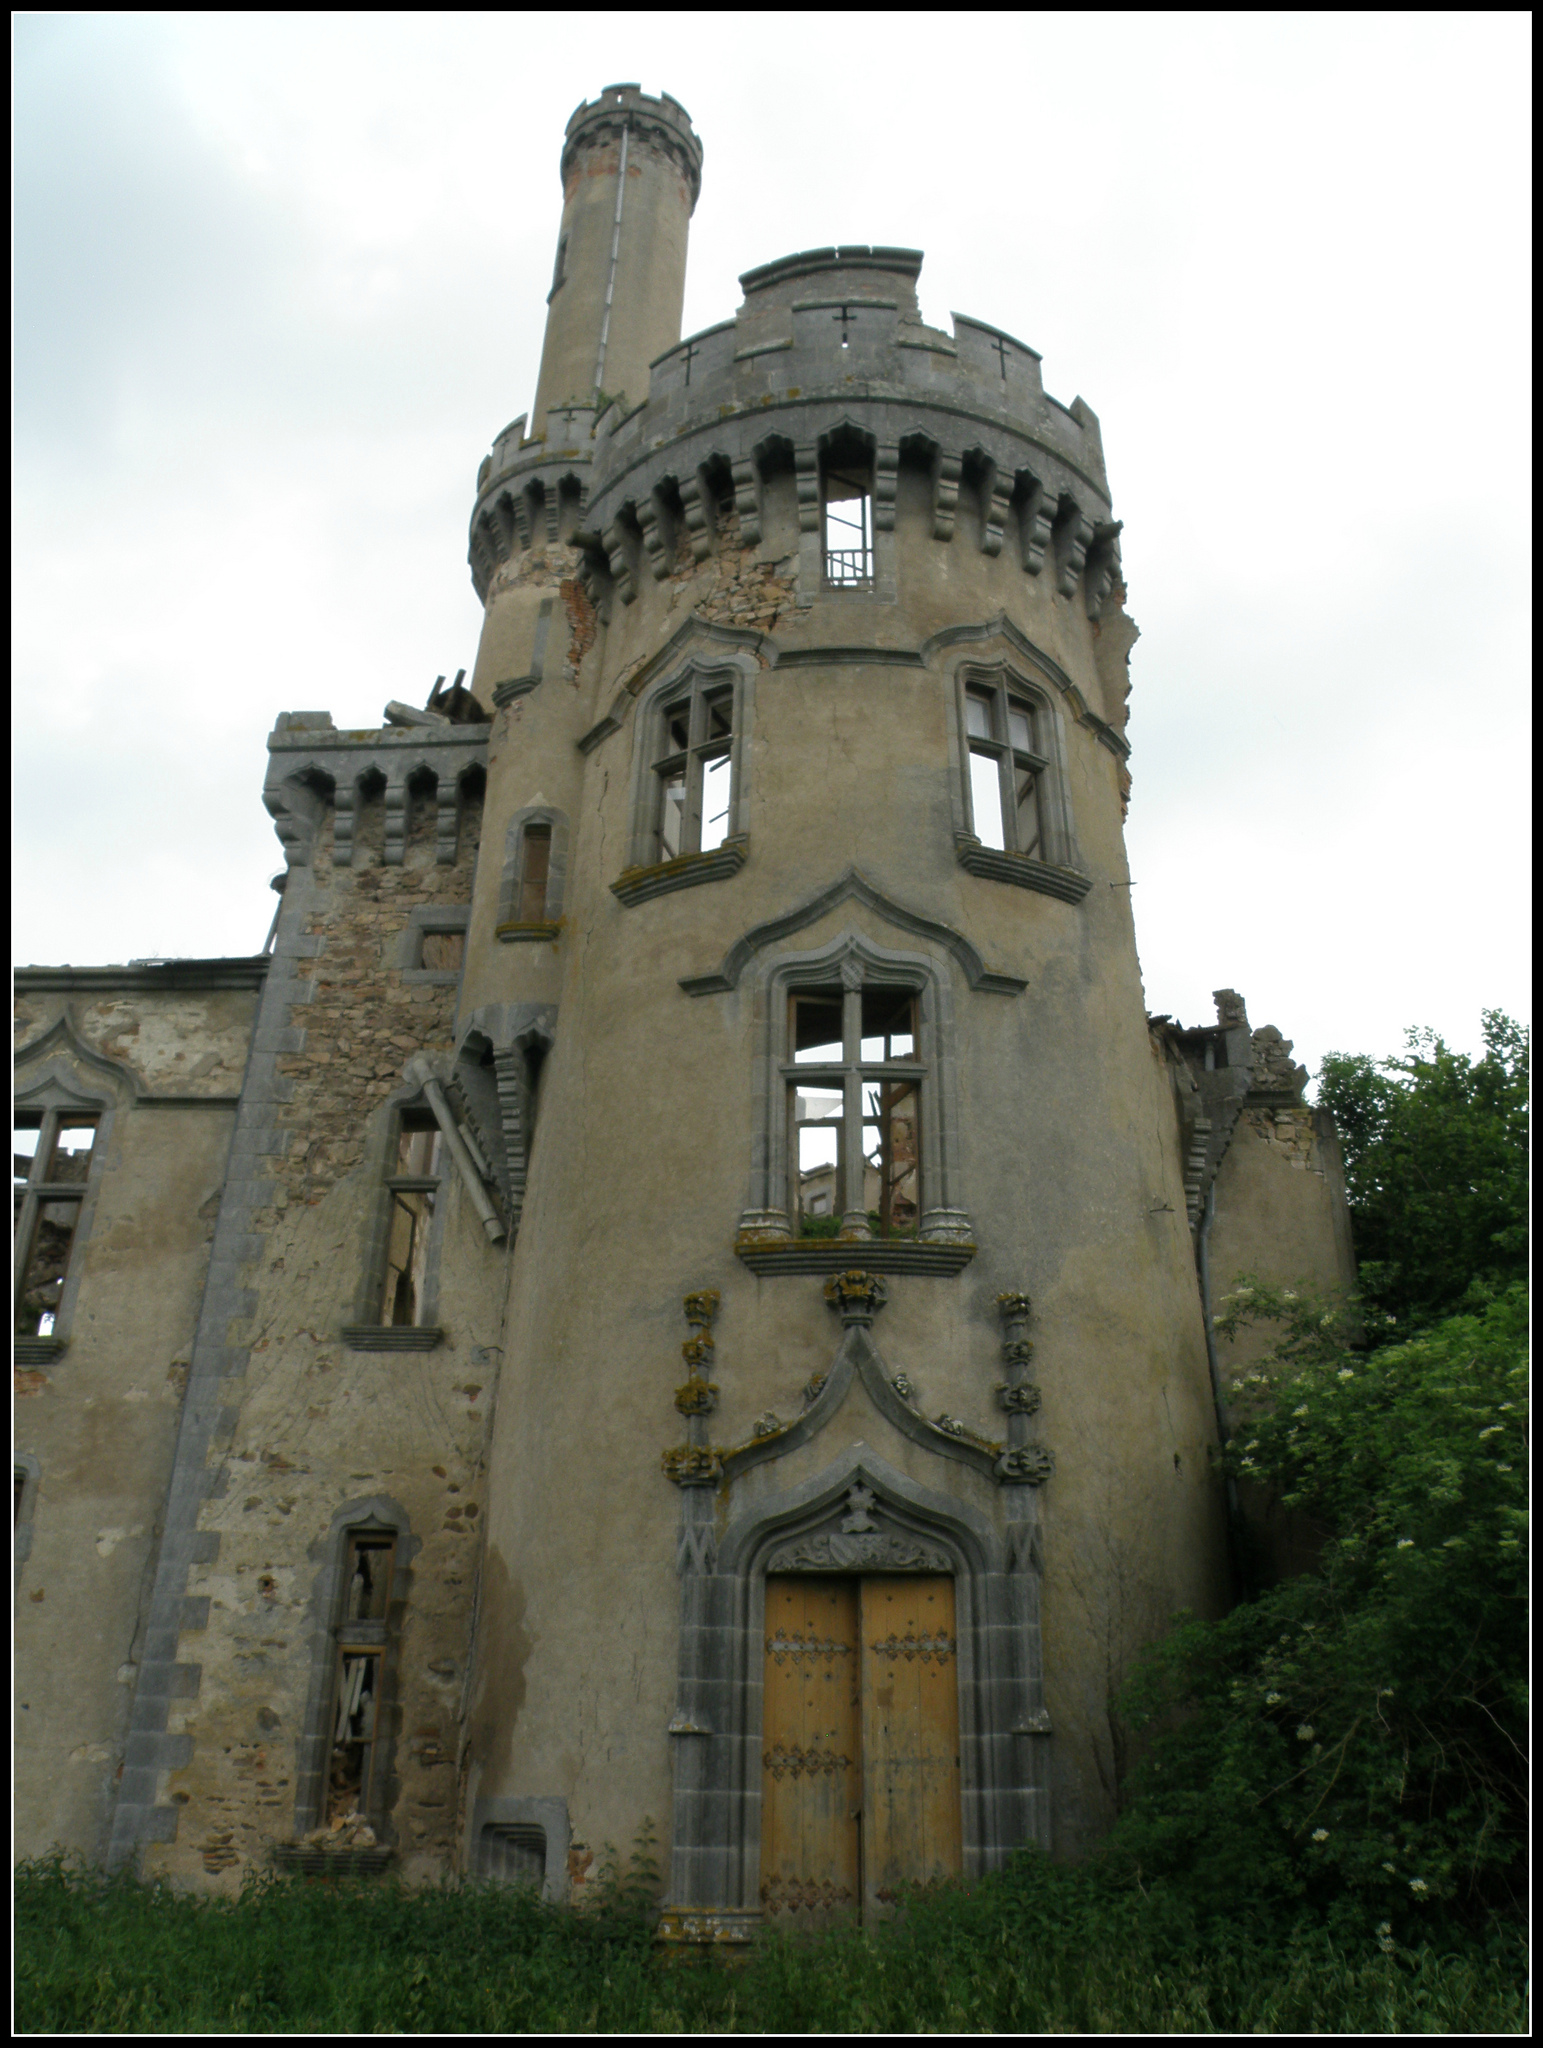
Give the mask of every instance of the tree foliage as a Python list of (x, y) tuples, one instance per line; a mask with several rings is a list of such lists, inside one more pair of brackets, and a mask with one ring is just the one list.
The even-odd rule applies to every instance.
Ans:
[(1366, 1352), (1345, 1342), (1351, 1326), (1333, 1311), (1283, 1290), (1247, 1284), (1228, 1300), (1219, 1325), (1230, 1334), (1247, 1321), (1275, 1320), (1283, 1336), (1267, 1366), (1233, 1388), (1256, 1412), (1227, 1450), (1232, 1472), (1276, 1486), (1285, 1503), (1333, 1529), (1317, 1569), (1271, 1589), (1215, 1624), (1184, 1620), (1147, 1661), (1127, 1698), (1127, 1711), (1156, 1735), (1111, 1848), (1132, 1872), (1177, 1880), (1221, 1911), (1310, 1912), (1379, 1929), (1386, 1944), (1413, 1935), (1421, 1918), (1467, 1919), (1520, 1906), (1526, 1772), (1526, 1292), (1519, 1284), (1411, 1339)]
[(1525, 1031), (1501, 1011), (1483, 1012), (1485, 1054), (1478, 1062), (1451, 1050), (1429, 1030), (1409, 1030), (1404, 1057), (1377, 1061), (1363, 1055), (1327, 1054), (1319, 1078), (1319, 1102), (1333, 1111), (1343, 1147), (1361, 1295), (1370, 1312), (1392, 1317), (1399, 1330), (1411, 1331), (1458, 1309), (1475, 1278), (1501, 1284), (1526, 1277), (1529, 1054)]

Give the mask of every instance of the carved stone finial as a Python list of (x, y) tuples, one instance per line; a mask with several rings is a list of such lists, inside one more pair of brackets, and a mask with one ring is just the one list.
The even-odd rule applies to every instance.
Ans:
[(995, 1467), (995, 1475), (1001, 1484), (1042, 1485), (1051, 1477), (1055, 1468), (1054, 1454), (1047, 1447), (1037, 1444), (1027, 1444), (1010, 1448), (999, 1458)]
[(663, 1454), (662, 1467), (666, 1477), (678, 1486), (717, 1486), (722, 1474), (720, 1454), (710, 1447), (687, 1444), (668, 1450)]
[(1011, 1291), (997, 1295), (997, 1305), (1004, 1322), (1010, 1323), (1027, 1319), (1032, 1311), (1031, 1297), (1025, 1292)]
[(720, 1304), (720, 1294), (714, 1290), (702, 1290), (691, 1293), (684, 1297), (685, 1318), (690, 1325), (704, 1330), (713, 1322)]
[(752, 1438), (758, 1440), (768, 1438), (779, 1434), (788, 1426), (772, 1411), (767, 1410), (752, 1425)]
[(857, 1269), (830, 1276), (824, 1290), (826, 1302), (839, 1313), (845, 1327), (872, 1325), (876, 1312), (887, 1302), (887, 1287), (880, 1276)]
[(1003, 1358), (1010, 1363), (1027, 1363), (1033, 1356), (1035, 1348), (1033, 1339), (1020, 1336), (1005, 1339), (1002, 1346)]
[(871, 1491), (859, 1482), (852, 1485), (848, 1491), (847, 1503), (848, 1511), (841, 1521), (841, 1528), (844, 1533), (853, 1534), (871, 1531), (877, 1527), (868, 1511), (874, 1505), (875, 1497)]
[(703, 1328), (699, 1334), (685, 1341), (682, 1346), (682, 1355), (690, 1371), (694, 1373), (706, 1371), (710, 1368), (714, 1346), (710, 1334)]

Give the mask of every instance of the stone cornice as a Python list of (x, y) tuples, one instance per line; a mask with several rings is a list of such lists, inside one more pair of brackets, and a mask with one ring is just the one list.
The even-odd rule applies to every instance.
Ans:
[(122, 992), (140, 994), (186, 991), (261, 990), (272, 962), (267, 955), (222, 958), (132, 962), (121, 966), (23, 966), (14, 970), (14, 983), (17, 994), (54, 993), (93, 995)]

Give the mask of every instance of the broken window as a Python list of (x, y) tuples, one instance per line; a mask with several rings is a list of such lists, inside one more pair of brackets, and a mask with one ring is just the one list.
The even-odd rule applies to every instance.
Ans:
[(58, 1336), (57, 1325), (101, 1119), (96, 1112), (50, 1111), (16, 1114), (13, 1125), (13, 1191), (15, 1211), (15, 1332), (21, 1336)]
[(826, 465), (823, 478), (823, 512), (825, 581), (837, 587), (869, 587), (873, 579), (872, 512), (872, 480), (870, 464), (832, 461)]
[(658, 714), (659, 736), (653, 770), (657, 784), (657, 860), (663, 862), (719, 847), (730, 834), (733, 785), (734, 731), (734, 687), (696, 677), (683, 695), (668, 702)]
[(920, 1223), (920, 1092), (924, 1074), (918, 1052), (916, 991), (888, 987), (799, 989), (789, 995), (789, 1066), (785, 1069), (789, 1110), (789, 1206), (798, 1236), (827, 1238), (860, 1225), (880, 1237), (915, 1237)]
[(546, 920), (552, 836), (550, 823), (529, 823), (522, 834), (516, 918), (520, 923), (536, 923)]
[(991, 685), (970, 685), (965, 692), (965, 721), (968, 752), (971, 814), (975, 836), (987, 847), (1045, 858), (1039, 783), (1049, 764), (1037, 735), (1038, 706), (1011, 693), (1005, 683)]
[(366, 1820), (379, 1810), (384, 1792), (376, 1762), (383, 1729), (382, 1700), (396, 1538), (391, 1532), (351, 1531), (346, 1535), (340, 1615), (335, 1630), (336, 1644), (330, 1730), (330, 1753), (323, 1817), (331, 1827), (357, 1816)]
[(442, 1135), (429, 1111), (403, 1111), (388, 1182), (390, 1209), (385, 1275), (380, 1316), (382, 1325), (418, 1325), (422, 1319), (430, 1232), (439, 1185)]

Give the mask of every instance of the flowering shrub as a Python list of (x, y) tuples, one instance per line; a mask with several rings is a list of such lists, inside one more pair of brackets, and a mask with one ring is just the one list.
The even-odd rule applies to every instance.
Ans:
[(1184, 1618), (1145, 1663), (1127, 1697), (1127, 1713), (1153, 1737), (1111, 1850), (1135, 1874), (1181, 1875), (1225, 1909), (1247, 1900), (1266, 1913), (1300, 1905), (1368, 1928), (1520, 1909), (1524, 1850), (1526, 1291), (1518, 1285), (1404, 1343), (1353, 1353), (1335, 1314), (1290, 1292), (1247, 1282), (1226, 1303), (1218, 1324), (1227, 1334), (1256, 1319), (1276, 1322), (1281, 1336), (1267, 1365), (1238, 1386), (1255, 1411), (1226, 1454), (1231, 1471), (1273, 1487), (1284, 1504), (1332, 1530), (1315, 1570), (1265, 1591), (1216, 1624)]

